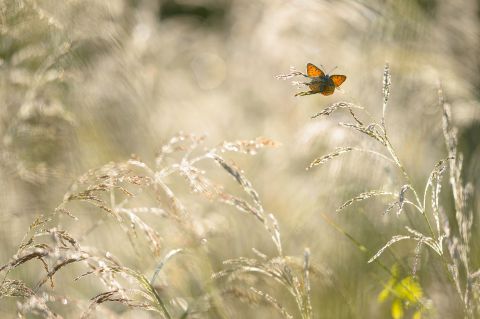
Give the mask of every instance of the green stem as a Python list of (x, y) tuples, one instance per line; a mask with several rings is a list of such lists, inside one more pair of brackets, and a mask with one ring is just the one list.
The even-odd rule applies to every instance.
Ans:
[[(373, 254), (370, 250), (363, 245), (351, 235), (339, 226), (333, 221), (324, 214), (320, 212), (320, 216), (337, 231), (345, 236), (362, 252), (370, 256)], [(378, 265), (384, 270), (393, 278), (394, 275), (391, 270), (377, 258), (374, 262)], [(421, 300), (417, 298), (410, 288), (402, 284), (402, 287), (409, 291), (418, 303), (424, 307), (426, 307)]]
[(157, 302), (161, 307), (164, 314), (167, 319), (172, 319), (172, 318), (168, 310), (160, 297), (156, 291), (156, 289), (152, 286), (149, 283), (152, 292)]
[(437, 238), (434, 232), (430, 222), (426, 213), (425, 207), (423, 206), (417, 193), (414, 187), (413, 186), (410, 178), (404, 167), (397, 156), (395, 151), (392, 146), (390, 141), (386, 135), (383, 137), (385, 138), (386, 146), (387, 149), (398, 168), (400, 169), (408, 185), (410, 185), (410, 189), (414, 195), (418, 207), (421, 208), (421, 212), (427, 224), (432, 238), (438, 239)]
[[(385, 133), (384, 139), (385, 137), (386, 146), (388, 151), (405, 178), (406, 182), (411, 186), (410, 188), (412, 191), (419, 206), (422, 210), (422, 214), (427, 224), (432, 238), (438, 241), (438, 237), (435, 234), (428, 218), (426, 212), (425, 206), (423, 206), (418, 195), (411, 182), (411, 180), (403, 165), (402, 165), (391, 144), (388, 138)], [(442, 252), (441, 256), (442, 262), (446, 272), (451, 283), (455, 285), (455, 280), (452, 274), (448, 268), (448, 264), (445, 258), (445, 254)], [(463, 303), (461, 296), (459, 296), (462, 302)]]

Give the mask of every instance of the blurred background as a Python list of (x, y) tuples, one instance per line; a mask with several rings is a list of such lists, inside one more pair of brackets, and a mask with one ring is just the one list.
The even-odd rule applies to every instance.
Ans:
[[(260, 194), (265, 208), (277, 216), (287, 256), (302, 256), (304, 247), (310, 247), (313, 262), (325, 271), (312, 279), (312, 295), (316, 318), (389, 318), (390, 304), (376, 299), (390, 275), (375, 264), (366, 264), (371, 255), (364, 253), (321, 217), (329, 218), (374, 253), (394, 235), (405, 232), (406, 216), (383, 215), (387, 201), (373, 199), (336, 213), (335, 209), (351, 197), (370, 189), (398, 191), (404, 183), (396, 169), (367, 154), (349, 154), (308, 171), (304, 170), (312, 160), (341, 146), (378, 147), (374, 142), (337, 125), (347, 119), (347, 113), (337, 112), (329, 118), (309, 118), (332, 103), (345, 100), (363, 106), (379, 120), (382, 112), (382, 79), (385, 62), (391, 64), (392, 86), (386, 121), (392, 141), (415, 186), (422, 189), (435, 162), (446, 157), (436, 88), (441, 81), (459, 131), (460, 150), (464, 155), (464, 178), (476, 185), (476, 208), (479, 204), (480, 174), (480, 2), (476, 0), (453, 1), (427, 0), (384, 1), (234, 0), (149, 0), (70, 1), (0, 0), (0, 263), (5, 264), (14, 253), (35, 216), (53, 211), (77, 176), (111, 161), (126, 160), (133, 154), (150, 163), (160, 147), (179, 131), (207, 135), (206, 144), (212, 147), (222, 142), (266, 136), (282, 144), (278, 148), (262, 151), (254, 157), (230, 154)], [(187, 193), (182, 195), (192, 215), (207, 217), (217, 227), (208, 248), (213, 270), (218, 271), (224, 259), (252, 255), (252, 246), (270, 255), (275, 252), (261, 225), (229, 208)], [(461, 311), (436, 256), (425, 250), (417, 273), (426, 298), (432, 301), (431, 317), (458, 318)], [(303, 72), (308, 61), (347, 76), (341, 91), (327, 97), (318, 95), (293, 97), (300, 89), (274, 77), (289, 72), (291, 65)], [(144, 258), (114, 246), (125, 235), (118, 229), (108, 225), (91, 238), (116, 253), (124, 263), (150, 274), (156, 265), (149, 255)], [(228, 318), (276, 318), (276, 314), (261, 305), (253, 306), (232, 298), (228, 302)], [(195, 295), (200, 289), (184, 278), (186, 266), (171, 270), (172, 281), (184, 295)], [(87, 284), (69, 283), (58, 291), (87, 300), (98, 293)], [(101, 213), (86, 207), (77, 209), (80, 220), (72, 231), (81, 234)], [(404, 243), (392, 248), (405, 270), (412, 266), (414, 243)], [(276, 297), (297, 317), (293, 299), (279, 292)], [(2, 298), (0, 308), (13, 317), (16, 303)], [(165, 249), (177, 247), (181, 233), (165, 238)], [(150, 314), (118, 309), (117, 315), (149, 318)], [(38, 276), (27, 268), (18, 274), (29, 283)], [(445, 193), (444, 204), (447, 215), (451, 213), (451, 196)], [(396, 261), (386, 254), (381, 261), (390, 268)], [(478, 214), (474, 215), (473, 239), (478, 235)], [(475, 254), (471, 264), (480, 265), (480, 253)], [(221, 175), (224, 185), (231, 183), (229, 175)], [(418, 218), (412, 210), (406, 212), (414, 222)], [(480, 248), (473, 240), (472, 252)], [(178, 180), (179, 188), (185, 188), (185, 182)]]

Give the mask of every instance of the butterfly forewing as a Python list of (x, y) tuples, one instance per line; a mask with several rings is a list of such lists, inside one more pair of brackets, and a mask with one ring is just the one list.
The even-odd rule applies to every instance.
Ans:
[(310, 77), (321, 77), (325, 76), (324, 72), (320, 69), (314, 65), (310, 63), (308, 63), (307, 66), (307, 75)]
[(339, 87), (346, 79), (346, 76), (344, 75), (331, 75), (330, 78), (333, 82), (335, 86), (335, 87)]

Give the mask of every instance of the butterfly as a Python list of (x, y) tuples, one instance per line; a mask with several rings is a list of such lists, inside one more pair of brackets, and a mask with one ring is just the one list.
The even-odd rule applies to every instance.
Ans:
[(311, 81), (303, 83), (309, 87), (311, 91), (297, 93), (295, 96), (300, 96), (313, 94), (320, 93), (325, 96), (333, 94), (336, 88), (338, 88), (346, 79), (345, 75), (327, 75), (319, 68), (311, 63), (307, 63), (307, 73), (306, 77), (310, 78)]

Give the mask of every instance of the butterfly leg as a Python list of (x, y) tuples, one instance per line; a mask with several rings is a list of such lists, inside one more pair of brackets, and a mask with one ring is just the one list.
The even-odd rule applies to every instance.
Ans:
[(307, 91), (303, 91), (305, 92), (300, 92), (295, 94), (294, 96), (296, 97), (297, 96), (304, 96), (314, 94), (319, 92)]

